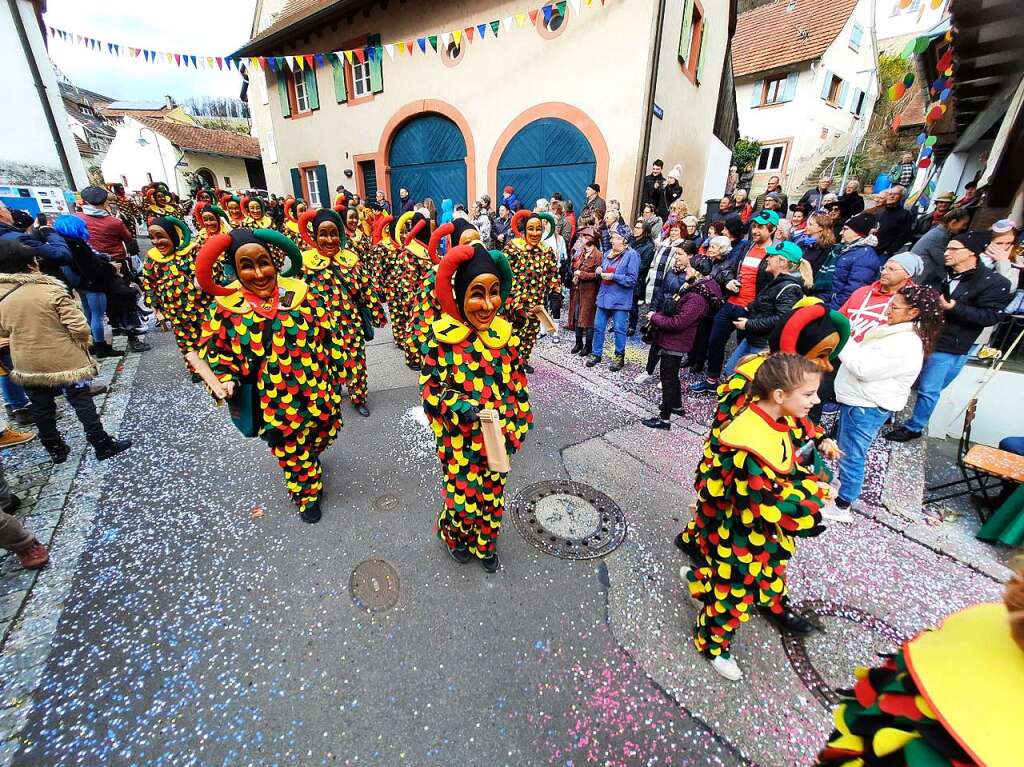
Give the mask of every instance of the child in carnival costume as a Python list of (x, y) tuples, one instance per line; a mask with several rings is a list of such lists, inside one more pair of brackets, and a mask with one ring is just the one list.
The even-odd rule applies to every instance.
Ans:
[(700, 609), (694, 631), (695, 648), (711, 661), (713, 669), (732, 682), (743, 676), (730, 650), (733, 634), (758, 606), (783, 613), (787, 564), (795, 550), (795, 537), (821, 534), (820, 510), (828, 493), (830, 476), (817, 455), (808, 465), (801, 462), (806, 444), (813, 450), (813, 425), (805, 418), (818, 399), (821, 371), (811, 360), (795, 354), (773, 354), (762, 361), (750, 386), (751, 401), (721, 430), (715, 447), (707, 446), (697, 471), (697, 504), (700, 516), (705, 522), (705, 559), (697, 568), (681, 567), (680, 575)]
[(152, 217), (171, 216), (179, 218), (179, 208), (173, 203), (167, 183), (161, 182), (155, 182), (143, 187), (143, 193), (146, 200), (146, 207), (144, 213), (146, 218)]
[(373, 337), (373, 327), (385, 327), (386, 319), (382, 306), (356, 253), (347, 248), (342, 221), (336, 212), (326, 209), (302, 213), (298, 226), (306, 242), (314, 247), (301, 253), (307, 283), (326, 313), (328, 328), (326, 346), (335, 375), (336, 386), (343, 384), (347, 386), (353, 406), (360, 415), (367, 417), (370, 413), (366, 403), (368, 394), (365, 342)]
[(258, 197), (251, 197), (245, 196), (241, 198), (241, 210), (246, 214), (241, 226), (252, 229), (274, 229), (272, 218), (267, 213), (263, 201)]
[(444, 476), (441, 508), (436, 529), (450, 556), (461, 564), (477, 558), (487, 572), (496, 572), (499, 566), (496, 542), (504, 511), (504, 488), (508, 474), (489, 470), (478, 413), (484, 408), (497, 410), (508, 453), (518, 450), (532, 425), (527, 381), (518, 356), (519, 341), (509, 323), (499, 313), (512, 287), (512, 273), (501, 251), (488, 251), (479, 242), (451, 248), (438, 267), (435, 291), (440, 310), (424, 349), (423, 368), (420, 379), (424, 409), (433, 431)]
[(196, 235), (193, 239), (196, 247), (201, 247), (209, 238), (218, 234), (230, 232), (231, 228), (226, 211), (211, 203), (201, 202), (196, 205), (194, 216), (196, 227)]
[(154, 247), (148, 251), (142, 278), (147, 304), (169, 323), (180, 351), (184, 355), (196, 349), (209, 300), (198, 288), (195, 282), (194, 244), (188, 225), (172, 215), (149, 219), (148, 232)]
[(520, 354), (527, 374), (534, 372), (529, 361), (540, 330), (540, 321), (534, 312), (535, 308), (545, 306), (549, 293), (561, 291), (561, 285), (556, 254), (544, 241), (556, 231), (556, 222), (550, 214), (543, 212), (523, 211), (516, 212), (510, 224), (515, 236), (504, 249), (514, 276), (514, 283), (508, 303), (504, 310), (521, 340)]
[[(200, 354), (222, 385), (214, 393), (230, 403), (233, 420), (245, 436), (258, 436), (266, 441), (282, 469), (290, 495), (305, 523), (316, 523), (321, 519), (322, 469), (318, 456), (332, 443), (342, 425), (340, 400), (326, 346), (329, 324), (326, 312), (306, 283), (292, 276), (301, 270), (302, 258), (294, 243), (278, 231), (265, 229), (235, 229), (229, 234), (217, 234), (202, 247), (197, 260), (197, 280), (203, 289), (216, 298), (202, 332)], [(226, 253), (229, 260), (225, 270), (238, 278), (224, 287), (214, 280), (214, 266)], [(272, 252), (288, 265), (279, 275)]]
[(418, 308), (417, 299), (421, 287), (428, 278), (432, 262), (428, 251), (430, 236), (428, 220), (421, 213), (409, 211), (400, 217), (396, 226), (396, 240), (401, 243), (401, 248), (396, 254), (394, 264), (394, 284), (388, 304), (395, 341), (405, 354), (407, 366), (413, 370), (421, 370), (421, 351), (413, 335), (415, 315)]
[(1019, 567), (1005, 589), (1003, 602), (974, 605), (947, 617), (937, 629), (923, 632), (872, 668), (856, 668), (854, 689), (842, 691), (845, 699), (834, 712), (835, 729), (816, 762), (823, 767), (1014, 767), (1022, 763), (1024, 710), (1024, 571)]

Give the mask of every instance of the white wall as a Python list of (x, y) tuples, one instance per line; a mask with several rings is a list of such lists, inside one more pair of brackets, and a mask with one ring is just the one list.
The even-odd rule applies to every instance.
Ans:
[(4, 83), (0, 105), (6, 118), (0, 121), (0, 180), (4, 183), (39, 183), (69, 188), (72, 181), (79, 188), (88, 184), (87, 175), (69, 126), (67, 116), (31, 3), (26, 0), (18, 0), (17, 5), (47, 96), (74, 178), (65, 180), (60, 158), (47, 122), (46, 114), (34, 83), (29, 63), (25, 58), (15, 23), (7, 3), (0, 4), (0, 70), (3, 74)]
[(946, 14), (948, 1), (941, 3), (938, 8), (933, 9), (931, 0), (913, 0), (909, 8), (901, 9), (899, 0), (876, 0), (876, 15), (877, 35), (880, 47), (888, 49), (899, 46), (900, 40), (895, 38), (905, 39), (925, 33), (939, 23)]
[[(164, 181), (174, 193), (181, 195), (188, 192), (187, 185), (182, 188), (175, 169), (180, 153), (171, 142), (132, 118), (125, 117), (102, 163), (103, 179), (108, 182), (120, 182), (122, 174), (127, 180), (129, 189), (136, 190), (150, 182), (147, 173), (152, 174), (152, 181)], [(138, 143), (140, 136), (148, 142), (143, 146)]]
[(978, 396), (978, 406), (972, 430), (972, 441), (996, 447), (1002, 438), (1024, 434), (1024, 409), (1017, 407), (1006, 407), (1004, 403), (1017, 402), (1024, 387), (1024, 374), (1004, 370), (995, 374), (979, 395), (975, 395), (979, 385), (988, 377), (989, 371), (987, 367), (968, 365), (952, 383), (943, 391), (927, 427), (928, 436), (936, 438), (959, 438), (963, 430), (963, 421), (967, 403), (974, 396)]
[[(860, 0), (840, 34), (818, 61), (799, 65), (799, 78), (794, 99), (786, 103), (760, 107), (751, 107), (752, 93), (763, 78), (761, 74), (745, 77), (737, 83), (737, 103), (741, 136), (758, 140), (764, 143), (789, 142), (783, 170), (777, 173), (768, 172), (755, 176), (754, 190), (762, 189), (769, 175), (779, 175), (787, 192), (804, 191), (805, 178), (819, 163), (822, 157), (845, 152), (852, 138), (863, 133), (877, 94), (873, 71), (874, 63), (870, 34), (871, 12), (870, 0)], [(827, 70), (848, 82), (848, 96), (842, 108), (832, 107), (821, 97)], [(850, 112), (855, 88), (867, 92), (862, 119), (858, 119)], [(858, 52), (849, 47), (850, 34), (854, 21), (858, 21), (864, 30)], [(822, 139), (822, 130), (827, 128), (828, 136)]]
[(724, 195), (729, 168), (731, 164), (731, 149), (723, 144), (717, 137), (712, 134), (709, 139), (708, 146), (707, 164), (705, 170), (704, 182), (700, 202)]

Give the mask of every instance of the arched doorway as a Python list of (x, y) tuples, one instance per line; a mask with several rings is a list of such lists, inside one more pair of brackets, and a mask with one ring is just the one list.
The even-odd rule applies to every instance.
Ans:
[(201, 179), (204, 185), (211, 189), (217, 188), (217, 183), (216, 176), (207, 168), (204, 167), (199, 169), (195, 172), (196, 176)]
[(578, 213), (585, 202), (585, 187), (594, 181), (597, 164), (594, 150), (582, 131), (565, 119), (550, 117), (535, 120), (522, 127), (505, 146), (497, 165), (497, 191), (499, 195), (506, 186), (512, 186), (522, 203), (531, 207), (538, 198), (548, 198), (554, 192), (561, 192), (564, 197), (572, 201)]
[(467, 196), (467, 150), (465, 138), (456, 123), (441, 114), (430, 113), (407, 120), (394, 134), (388, 152), (391, 199), (398, 205), (400, 188), (406, 188), (414, 202), (431, 197), (439, 210), (443, 199), (449, 198), (456, 202), (469, 203)]

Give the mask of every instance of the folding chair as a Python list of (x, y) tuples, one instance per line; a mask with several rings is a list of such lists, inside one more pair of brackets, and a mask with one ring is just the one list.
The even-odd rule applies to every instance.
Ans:
[(971, 430), (977, 407), (977, 397), (969, 401), (966, 409), (963, 432), (958, 443), (957, 463), (962, 479), (926, 488), (928, 493), (964, 485), (967, 489), (936, 497), (924, 499), (923, 506), (977, 492), (985, 499), (987, 508), (979, 508), (979, 517), (984, 522), (989, 515), (995, 496), (990, 496), (989, 490), (1004, 481), (1024, 485), (1024, 456), (983, 445), (970, 445)]

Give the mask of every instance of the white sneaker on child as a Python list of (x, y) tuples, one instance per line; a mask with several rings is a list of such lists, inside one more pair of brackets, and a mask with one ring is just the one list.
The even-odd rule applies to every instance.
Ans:
[(634, 378), (633, 381), (636, 384), (643, 384), (651, 378), (651, 375), (644, 371), (643, 371)]
[(827, 500), (821, 511), (822, 518), (829, 521), (849, 524), (855, 522), (850, 506), (844, 509), (837, 506), (834, 500)]
[(722, 656), (715, 656), (711, 661), (712, 668), (723, 677), (730, 681), (738, 681), (742, 679), (742, 672), (736, 662), (732, 657), (726, 658)]

